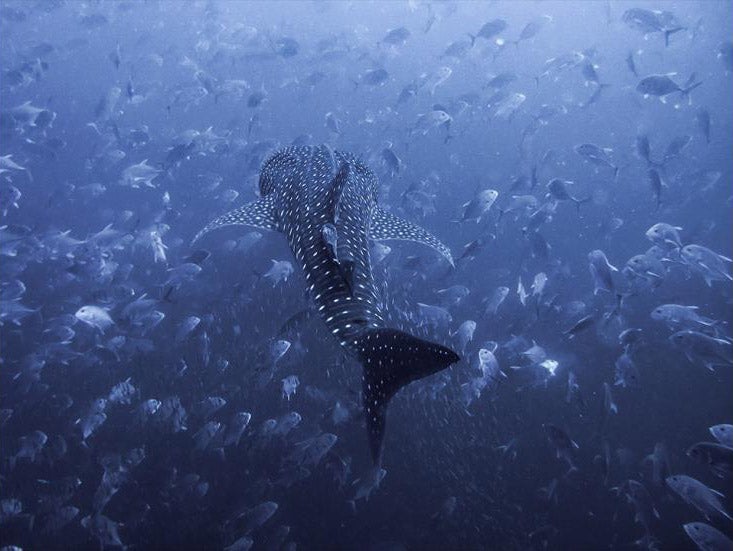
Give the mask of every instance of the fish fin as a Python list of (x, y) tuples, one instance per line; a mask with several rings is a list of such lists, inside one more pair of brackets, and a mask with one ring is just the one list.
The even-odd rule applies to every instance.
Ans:
[(450, 349), (435, 343), (418, 338), (397, 329), (379, 328), (367, 330), (354, 340), (354, 347), (363, 366), (363, 401), (371, 453), (375, 464), (381, 463), (387, 406), (390, 400), (399, 389), (411, 382), (436, 373), (459, 361), (460, 357)]
[(680, 31), (685, 30), (685, 27), (676, 27), (678, 28), (669, 29), (664, 31), (665, 47), (669, 47), (669, 38), (671, 35)]
[(691, 85), (686, 87), (686, 88), (680, 90), (680, 94), (681, 94), (683, 98), (688, 98), (688, 103), (690, 99), (690, 92), (696, 88), (703, 84), (703, 83), (704, 82), (700, 81), (698, 82), (692, 83)]
[(417, 242), (432, 248), (438, 252), (453, 266), (454, 263), (450, 249), (429, 232), (421, 227), (398, 217), (377, 207), (373, 211), (369, 231), (369, 238), (377, 241), (386, 240), (407, 240)]
[(261, 229), (272, 230), (278, 230), (278, 224), (275, 216), (274, 201), (273, 196), (269, 195), (222, 215), (208, 223), (192, 240), (192, 244), (199, 240), (202, 236), (211, 231), (225, 226), (236, 225), (241, 225), (250, 226)]
[(578, 213), (580, 213), (580, 208), (583, 204), (591, 201), (592, 200), (592, 196), (588, 196), (588, 197), (581, 199), (579, 199), (572, 197), (571, 198), (575, 205)]
[(339, 210), (339, 203), (346, 185), (348, 181), (350, 172), (350, 166), (348, 162), (343, 162), (334, 178), (328, 191), (326, 202), (326, 210), (329, 221), (335, 224), (337, 223)]

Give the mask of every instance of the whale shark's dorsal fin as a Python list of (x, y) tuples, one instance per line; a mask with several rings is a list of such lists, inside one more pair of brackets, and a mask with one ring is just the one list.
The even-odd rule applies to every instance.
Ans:
[(340, 272), (348, 288), (350, 293), (353, 292), (353, 285), (354, 255), (350, 248), (349, 241), (339, 234), (343, 233), (344, 228), (339, 222), (339, 205), (350, 176), (350, 166), (348, 162), (343, 162), (333, 180), (327, 193), (326, 204), (326, 217), (327, 223), (323, 226), (324, 228), (329, 225), (333, 228), (335, 233), (334, 238), (337, 246), (333, 252)]
[(340, 167), (332, 182), (328, 191), (326, 207), (327, 218), (330, 223), (337, 224), (339, 215), (339, 204), (349, 178), (350, 170), (348, 162), (344, 162)]
[(449, 248), (445, 245), (433, 235), (422, 227), (400, 218), (376, 206), (372, 213), (369, 230), (369, 238), (376, 241), (387, 240), (407, 240), (417, 242), (432, 248), (439, 253), (453, 266), (454, 262)]
[(192, 243), (194, 243), (204, 235), (211, 231), (225, 226), (234, 225), (244, 225), (267, 230), (278, 230), (278, 225), (275, 213), (274, 202), (274, 197), (271, 195), (264, 197), (233, 210), (209, 222), (194, 238)]

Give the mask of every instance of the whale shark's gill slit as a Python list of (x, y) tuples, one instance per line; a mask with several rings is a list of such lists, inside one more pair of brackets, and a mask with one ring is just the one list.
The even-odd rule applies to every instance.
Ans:
[(441, 371), (460, 359), (458, 355), (448, 348), (395, 329), (378, 328), (367, 330), (354, 339), (356, 351), (363, 366), (363, 400), (371, 453), (375, 464), (380, 464), (381, 460), (386, 422), (386, 409), (390, 400), (398, 390), (409, 383)]

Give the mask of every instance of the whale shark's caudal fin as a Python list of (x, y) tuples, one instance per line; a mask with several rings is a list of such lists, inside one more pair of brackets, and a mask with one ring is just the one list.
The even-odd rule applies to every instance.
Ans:
[(363, 366), (363, 399), (370, 449), (375, 464), (380, 464), (381, 460), (387, 408), (389, 401), (399, 389), (411, 382), (438, 372), (459, 361), (459, 356), (449, 348), (413, 336), (407, 333), (394, 329), (379, 328), (368, 330), (354, 340), (358, 356)]

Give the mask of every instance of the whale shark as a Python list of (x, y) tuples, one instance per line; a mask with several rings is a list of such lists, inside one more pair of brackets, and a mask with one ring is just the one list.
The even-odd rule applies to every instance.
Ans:
[(260, 198), (210, 221), (194, 238), (194, 242), (213, 230), (230, 225), (243, 225), (282, 233), (305, 276), (308, 293), (320, 317), (342, 347), (362, 364), (362, 400), (371, 455), (375, 465), (381, 465), (388, 403), (398, 390), (409, 383), (436, 373), (459, 361), (459, 355), (449, 348), (386, 326), (373, 278), (370, 260), (370, 241), (403, 240), (416, 242), (432, 248), (453, 266), (450, 250), (430, 232), (383, 209), (378, 206), (378, 180), (371, 170), (353, 154), (334, 150), (326, 145), (316, 146), (292, 146), (281, 149), (264, 162), (259, 177)]

